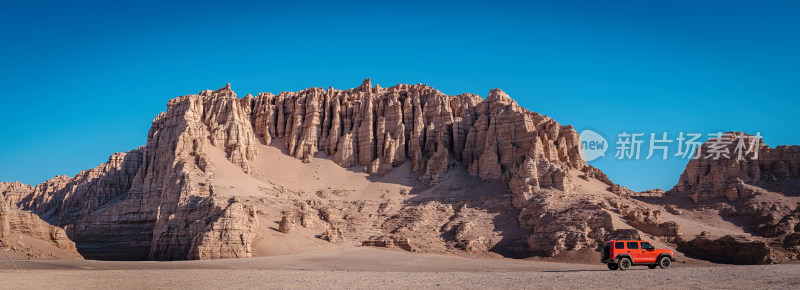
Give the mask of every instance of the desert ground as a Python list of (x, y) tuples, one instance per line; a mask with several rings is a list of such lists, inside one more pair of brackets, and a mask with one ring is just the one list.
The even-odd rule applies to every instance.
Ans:
[(13, 289), (47, 288), (52, 289), (150, 289), (173, 288), (195, 289), (226, 288), (289, 288), (294, 289), (315, 288), (402, 289), (435, 288), (501, 289), (516, 288), (557, 289), (574, 288), (629, 288), (648, 287), (738, 289), (756, 288), (761, 289), (795, 289), (800, 287), (800, 264), (753, 266), (719, 265), (699, 262), (677, 263), (669, 269), (650, 269), (639, 266), (627, 271), (611, 271), (599, 263), (567, 263), (499, 258), (474, 258), (429, 254), (418, 254), (389, 249), (350, 247), (334, 251), (230, 260), (161, 262), (123, 262), (80, 260), (45, 260), (15, 261), (20, 272), (16, 272), (6, 259), (0, 265), (0, 278), (3, 282), (0, 288)]

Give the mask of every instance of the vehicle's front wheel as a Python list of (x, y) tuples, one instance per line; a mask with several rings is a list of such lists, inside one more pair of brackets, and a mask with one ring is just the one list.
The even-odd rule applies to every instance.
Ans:
[(609, 270), (616, 270), (618, 269), (618, 265), (616, 264), (611, 263), (607, 263), (607, 266)]
[(654, 269), (658, 266), (656, 265), (648, 265), (648, 268), (650, 269)]
[(620, 270), (627, 270), (631, 267), (632, 263), (630, 259), (626, 258), (621, 258), (618, 263), (618, 266)]
[(669, 257), (665, 256), (660, 258), (658, 265), (660, 268), (665, 269), (669, 268), (671, 264), (671, 260)]

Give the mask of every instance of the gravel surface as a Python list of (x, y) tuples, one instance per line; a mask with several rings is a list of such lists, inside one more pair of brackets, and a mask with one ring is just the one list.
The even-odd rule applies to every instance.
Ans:
[(508, 289), (527, 288), (546, 289), (664, 287), (679, 288), (750, 289), (800, 289), (800, 264), (752, 266), (739, 266), (704, 263), (698, 264), (680, 262), (665, 270), (636, 266), (626, 271), (610, 271), (601, 263), (570, 263), (533, 260), (520, 260), (500, 258), (481, 258), (415, 253), (365, 247), (340, 249), (336, 251), (242, 259), (164, 262), (148, 261), (41, 260), (37, 261), (15, 261), (20, 270), (16, 273), (7, 261), (0, 259), (0, 289), (214, 289), (241, 289), (248, 288), (271, 289), (344, 289), (425, 289), (429, 288), (458, 289)]
[(524, 271), (506, 272), (385, 272), (351, 271), (222, 269), (170, 269), (148, 270), (36, 270), (17, 272), (6, 270), (0, 271), (1, 288), (14, 289), (46, 288), (52, 289), (83, 288), (87, 289), (196, 288), (202, 289), (275, 288), (291, 288), (295, 289), (318, 288), (401, 289), (434, 288), (502, 289), (515, 288), (559, 289), (574, 288), (630, 288), (649, 287), (736, 289), (800, 289), (800, 264), (788, 265), (746, 266), (676, 267), (667, 270), (636, 268), (627, 271), (591, 270)]

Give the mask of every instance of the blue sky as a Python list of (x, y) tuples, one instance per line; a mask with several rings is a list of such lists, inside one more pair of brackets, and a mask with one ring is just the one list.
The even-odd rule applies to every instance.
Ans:
[[(0, 181), (20, 181), (34, 185), (59, 174), (72, 175), (106, 161), (111, 153), (130, 150), (144, 144), (151, 121), (171, 98), (231, 84), (238, 94), (332, 86), (342, 89), (358, 86), (366, 76), (383, 87), (401, 83), (426, 83), (448, 94), (475, 93), (485, 97), (491, 88), (501, 88), (526, 108), (552, 117), (561, 123), (599, 132), (614, 144), (618, 132), (668, 132), (672, 138), (681, 131), (707, 133), (731, 130), (761, 133), (767, 145), (800, 144), (797, 126), (800, 91), (800, 5), (793, 1), (650, 1), (454, 2), (406, 1), (391, 3), (251, 3), (233, 0), (229, 3), (118, 1), (71, 3), (22, 1), (2, 4), (6, 14), (0, 20), (0, 80), (3, 109), (0, 118), (4, 138), (0, 144)], [(603, 170), (616, 182), (638, 190), (673, 187), (687, 160), (615, 160), (613, 146), (604, 158), (589, 163)]]

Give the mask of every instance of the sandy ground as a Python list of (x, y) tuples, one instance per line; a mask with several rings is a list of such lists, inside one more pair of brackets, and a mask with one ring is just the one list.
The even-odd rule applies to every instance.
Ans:
[(455, 288), (484, 289), (531, 288), (560, 289), (581, 287), (600, 288), (623, 288), (646, 287), (741, 289), (747, 288), (794, 289), (800, 287), (800, 264), (757, 266), (731, 266), (727, 265), (693, 266), (678, 263), (666, 270), (637, 267), (627, 271), (609, 271), (601, 264), (579, 264), (507, 259), (482, 259), (426, 254), (416, 254), (384, 249), (364, 248), (347, 248), (335, 253), (324, 252), (234, 260), (162, 262), (118, 262), (77, 260), (43, 261), (16, 261), (21, 272), (14, 272), (7, 260), (0, 263), (0, 288), (9, 289), (49, 288), (54, 289), (78, 288), (85, 289), (139, 289), (178, 288), (186, 289), (235, 288), (320, 288), (399, 289), (426, 288)]
[[(58, 259), (62, 260), (67, 259), (83, 259), (75, 250), (68, 250), (59, 248), (51, 242), (40, 239), (21, 233), (13, 234), (8, 240), (3, 241), (6, 252), (12, 259), (20, 259), (24, 260), (29, 259)], [(0, 258), (7, 259), (4, 253), (0, 252)]]

